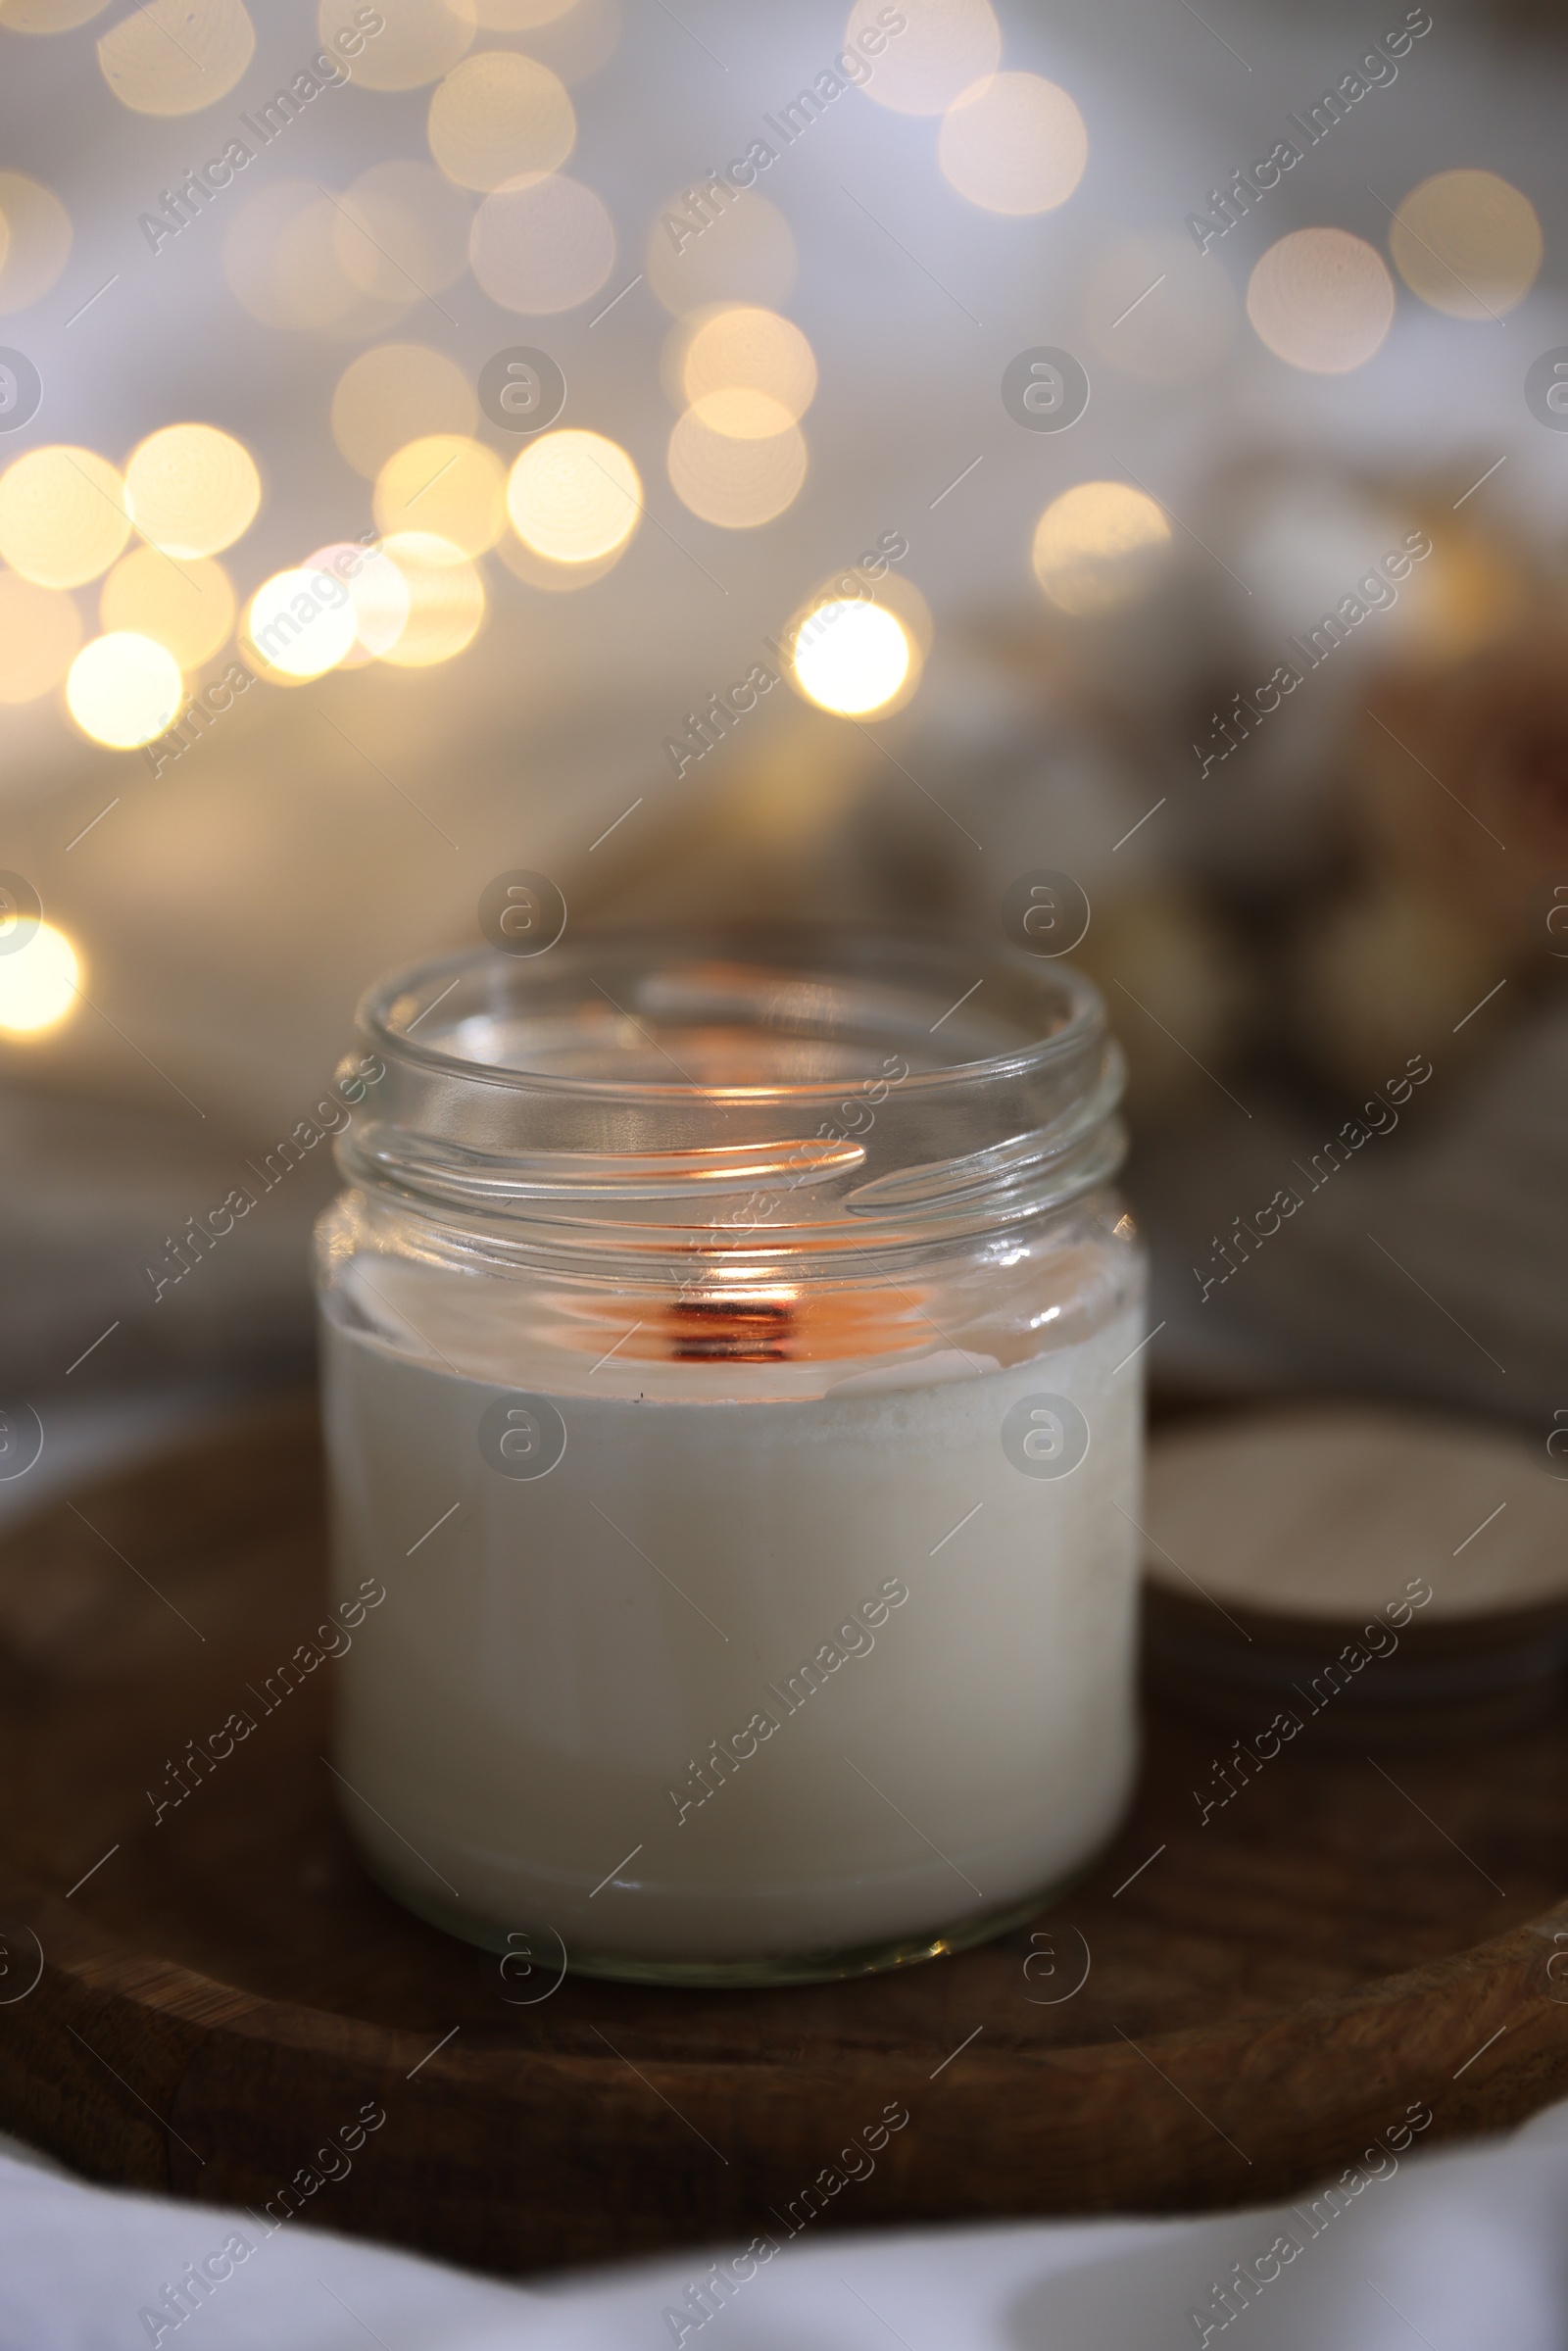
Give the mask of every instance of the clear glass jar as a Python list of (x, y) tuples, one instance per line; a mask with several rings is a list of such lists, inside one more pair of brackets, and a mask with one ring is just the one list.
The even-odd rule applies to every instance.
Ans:
[(1093, 989), (1060, 966), (1009, 949), (794, 932), (758, 942), (626, 937), (566, 941), (534, 959), (467, 951), (385, 981), (361, 1005), (360, 1114), (337, 1146), (347, 1186), (318, 1227), (337, 1595), (385, 1588), (339, 1668), (337, 1748), (347, 1818), (371, 1872), (396, 1898), (443, 1928), (496, 1949), (524, 1935), (542, 1957), (585, 1973), (691, 1984), (829, 1978), (956, 1949), (1028, 1918), (1113, 1834), (1132, 1785), (1144, 1258), (1109, 1183), (1120, 1157), (1120, 1057)]

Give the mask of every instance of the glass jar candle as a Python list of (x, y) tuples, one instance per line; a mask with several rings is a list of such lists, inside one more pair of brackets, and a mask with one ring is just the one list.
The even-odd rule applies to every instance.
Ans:
[(1114, 1832), (1133, 1781), (1143, 1252), (1114, 1194), (1121, 1062), (1094, 990), (1060, 966), (1010, 949), (800, 933), (762, 941), (570, 940), (534, 958), (466, 951), (387, 980), (360, 1007), (362, 1042), (384, 1070), (337, 1146), (347, 1186), (318, 1225), (326, 1421), (339, 1597), (373, 1580), (388, 1595), (339, 1667), (336, 1756), (349, 1827), (376, 1880), (426, 1920), (495, 1949), (516, 1936), (581, 1973), (695, 1984), (830, 1978), (958, 1948), (1030, 1917)]

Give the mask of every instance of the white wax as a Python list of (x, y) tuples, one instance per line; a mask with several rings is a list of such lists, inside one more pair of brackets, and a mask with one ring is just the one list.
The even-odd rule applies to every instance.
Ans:
[[(554, 1930), (572, 1959), (728, 1961), (843, 1950), (935, 1934), (1017, 1905), (1071, 1872), (1109, 1835), (1129, 1792), (1136, 1757), (1133, 1685), (1141, 1408), (1136, 1362), (1112, 1376), (1141, 1334), (1135, 1313), (1028, 1362), (951, 1376), (974, 1359), (942, 1348), (884, 1389), (862, 1363), (807, 1367), (817, 1393), (779, 1397), (796, 1367), (612, 1363), (610, 1394), (584, 1361), (554, 1391), (496, 1343), (478, 1365), (430, 1287), (418, 1303), (421, 1360), (327, 1320), (325, 1374), (340, 1589), (375, 1575), (390, 1595), (339, 1669), (338, 1759), (352, 1827), (384, 1881), (478, 1933)], [(489, 1466), (475, 1435), (484, 1409), (508, 1388), (553, 1394), (567, 1429), (566, 1453), (546, 1477), (514, 1482)], [(1088, 1456), (1061, 1478), (1022, 1475), (1004, 1450), (1000, 1428), (1011, 1403), (1044, 1391), (1072, 1398), (1092, 1430)], [(439, 1354), (497, 1376), (465, 1377)]]

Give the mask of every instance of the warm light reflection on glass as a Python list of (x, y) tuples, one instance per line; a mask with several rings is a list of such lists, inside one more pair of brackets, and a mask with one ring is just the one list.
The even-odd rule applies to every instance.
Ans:
[(78, 955), (68, 936), (48, 921), (39, 921), (29, 942), (0, 958), (0, 1034), (18, 1038), (39, 1036), (58, 1025), (77, 1007), (81, 973)]
[(17, 705), (33, 701), (52, 689), (65, 676), (81, 640), (81, 617), (71, 595), (42, 586), (14, 573), (0, 573), (0, 704)]
[(54, 192), (24, 173), (0, 170), (0, 218), (7, 231), (0, 259), (0, 315), (22, 310), (37, 300), (57, 279), (69, 256), (74, 238), (69, 213)]
[(883, 106), (915, 116), (941, 113), (976, 82), (994, 73), (1002, 56), (1001, 28), (988, 0), (900, 0), (898, 14), (906, 20), (904, 29), (891, 33), (887, 27), (888, 11), (879, 0), (856, 0), (846, 27), (846, 45), (871, 66), (865, 93)]
[(255, 52), (256, 32), (242, 0), (147, 0), (122, 19), (97, 41), (97, 54), (103, 74), (115, 96), (133, 111), (154, 116), (183, 116), (210, 107), (235, 87)]
[(100, 621), (105, 631), (138, 633), (165, 646), (182, 670), (193, 669), (216, 655), (227, 643), (234, 621), (235, 598), (223, 566), (210, 559), (172, 559), (153, 547), (140, 547), (125, 555), (105, 579), (100, 600)]
[(0, 24), (12, 30), (40, 34), (50, 34), (72, 29), (102, 12), (108, 0), (0, 0)]
[(467, 57), (444, 78), (431, 97), (427, 122), (428, 145), (438, 167), (462, 186), (491, 192), (520, 177), (552, 172), (567, 160), (576, 139), (576, 117), (571, 101), (561, 79), (535, 59), (516, 52), (486, 51)]
[(357, 621), (347, 583), (329, 568), (300, 566), (281, 571), (265, 582), (252, 599), (244, 623), (245, 638), (266, 671), (287, 679), (304, 680), (324, 674), (342, 661), (356, 641)]
[(334, 234), (335, 258), (347, 277), (363, 292), (382, 302), (400, 304), (440, 291), (457, 280), (466, 267), (471, 202), (432, 166), (410, 159), (392, 159), (362, 172), (339, 200)]
[(428, 435), (397, 451), (382, 469), (375, 485), (372, 511), (382, 531), (424, 530), (450, 541), (468, 557), (493, 547), (505, 524), (504, 469), (501, 461), (484, 445), (461, 435)]
[[(807, 444), (798, 426), (788, 423), (787, 413), (759, 393), (712, 394), (678, 419), (668, 443), (667, 471), (673, 489), (690, 512), (720, 527), (738, 529), (761, 526), (788, 509), (803, 486), (808, 468)], [(755, 427), (762, 404), (776, 412), (775, 429), (763, 436), (735, 429), (745, 420)], [(708, 414), (716, 404), (722, 422), (717, 428)], [(745, 418), (736, 413), (736, 402), (746, 407)]]
[(114, 749), (131, 749), (149, 742), (171, 726), (181, 700), (182, 682), (178, 665), (166, 646), (138, 632), (118, 631), (95, 638), (74, 659), (67, 680), (66, 700), (73, 718), (89, 738)]
[(1309, 372), (1346, 373), (1361, 366), (1375, 354), (1389, 331), (1395, 309), (1394, 283), (1378, 252), (1365, 241), (1338, 228), (1314, 227), (1291, 232), (1268, 249), (1255, 266), (1248, 286), (1247, 311), (1255, 332), (1268, 349), (1288, 364)]
[(1142, 491), (1120, 481), (1102, 480), (1078, 484), (1054, 500), (1042, 515), (1034, 537), (1033, 558), (1036, 574), (1049, 599), (1062, 612), (1081, 616), (1105, 614), (1132, 602), (1150, 587), (1168, 554), (1172, 533), (1161, 508)]
[(594, 563), (622, 547), (630, 539), (640, 516), (641, 481), (629, 457), (616, 443), (591, 431), (570, 429), (548, 433), (519, 455), (508, 482), (507, 504), (514, 530), (534, 553), (557, 563)]
[(411, 440), (441, 432), (466, 436), (478, 420), (478, 406), (470, 381), (454, 360), (428, 346), (406, 343), (381, 344), (357, 356), (340, 376), (331, 405), (331, 427), (340, 452), (359, 472), (373, 479), (389, 457)]
[(125, 488), (135, 526), (153, 545), (175, 557), (211, 557), (233, 543), (249, 528), (261, 503), (261, 480), (254, 462), (240, 441), (207, 424), (177, 424), (160, 429), (139, 444), (126, 465)]
[(96, 578), (116, 560), (129, 536), (130, 520), (120, 475), (103, 458), (85, 448), (50, 445), (19, 458), (0, 478), (0, 556), (24, 576), (51, 588), (74, 587)]
[(676, 318), (708, 304), (750, 303), (776, 308), (789, 294), (797, 273), (794, 237), (782, 213), (755, 188), (738, 192), (720, 179), (675, 191), (657, 214), (649, 236), (645, 271), (650, 289)]
[(756, 306), (733, 306), (704, 315), (685, 339), (679, 376), (686, 401), (696, 406), (715, 395), (760, 394), (763, 404), (730, 403), (739, 423), (726, 423), (714, 408), (703, 408), (704, 420), (714, 429), (751, 437), (776, 432), (800, 419), (811, 403), (817, 384), (816, 363), (809, 341), (799, 328), (773, 311)]
[(834, 601), (818, 606), (802, 625), (793, 650), (792, 672), (805, 695), (819, 707), (839, 714), (858, 716), (880, 710), (896, 698), (909, 671), (913, 647), (896, 615), (870, 602)]
[(1455, 170), (1427, 177), (1401, 201), (1390, 229), (1390, 253), (1408, 286), (1425, 302), (1447, 315), (1470, 319), (1495, 318), (1514, 308), (1531, 288), (1540, 269), (1544, 248), (1540, 220), (1529, 200), (1506, 180), (1485, 170)]
[(318, 12), (318, 35), (324, 46), (339, 49), (339, 34), (361, 43), (348, 62), (352, 78), (365, 88), (382, 91), (409, 90), (432, 81), (449, 72), (473, 42), (477, 20), (472, 0), (376, 0), (376, 12), (384, 22), (373, 38), (364, 39), (362, 0), (321, 0)]
[(1088, 159), (1088, 136), (1081, 113), (1069, 94), (1053, 82), (1030, 73), (999, 73), (966, 91), (945, 114), (938, 144), (939, 164), (953, 188), (978, 206), (1003, 215), (1033, 216), (1060, 206), (1079, 184)]
[(615, 233), (609, 212), (596, 193), (581, 182), (560, 173), (487, 195), (474, 217), (469, 239), (469, 262), (479, 286), (503, 307), (524, 314), (550, 315), (574, 307), (601, 290), (615, 261)]
[(486, 613), (486, 597), (480, 574), (456, 546), (432, 533), (405, 532), (386, 539), (383, 552), (403, 576), (410, 598), (407, 620), (381, 658), (395, 666), (422, 667), (444, 662), (462, 653), (474, 638)]

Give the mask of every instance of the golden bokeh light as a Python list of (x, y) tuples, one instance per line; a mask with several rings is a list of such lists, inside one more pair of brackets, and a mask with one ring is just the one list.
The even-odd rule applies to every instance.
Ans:
[(1100, 616), (1131, 604), (1153, 583), (1168, 557), (1171, 544), (1170, 524), (1159, 506), (1142, 491), (1118, 480), (1099, 480), (1078, 484), (1052, 501), (1041, 517), (1033, 541), (1034, 570), (1048, 598), (1062, 612), (1079, 616)]
[[(672, 488), (690, 512), (712, 524), (731, 529), (756, 528), (775, 518), (791, 505), (805, 482), (808, 465), (807, 445), (799, 427), (787, 421), (787, 413), (762, 393), (711, 394), (678, 419), (668, 443), (667, 469)], [(746, 414), (754, 424), (759, 420), (756, 403), (771, 408), (782, 428), (761, 434), (736, 432), (739, 416), (730, 403), (753, 404)], [(716, 403), (724, 422), (717, 429), (709, 416)]]
[(390, 664), (406, 667), (429, 667), (457, 657), (471, 643), (485, 617), (486, 598), (480, 574), (456, 546), (431, 532), (396, 533), (384, 542), (384, 553), (403, 577), (410, 597), (407, 617), (397, 636), (380, 657)]
[(322, 675), (342, 661), (356, 643), (358, 622), (348, 583), (333, 570), (318, 566), (294, 566), (271, 576), (255, 593), (244, 616), (243, 640), (266, 673), (284, 681), (303, 681)]
[(96, 45), (100, 67), (113, 95), (133, 112), (163, 117), (189, 115), (215, 104), (236, 86), (255, 53), (255, 28), (241, 0), (147, 0), (105, 32)]
[(49, 445), (17, 460), (0, 479), (0, 554), (18, 572), (41, 585), (59, 589), (80, 586), (104, 573), (124, 547), (132, 525), (121, 478), (113, 466), (90, 449)]
[(863, 85), (869, 98), (896, 111), (915, 115), (941, 114), (975, 83), (995, 74), (1002, 52), (1001, 29), (989, 0), (900, 0), (899, 13), (907, 20), (903, 31), (889, 33), (881, 0), (856, 0), (846, 27), (846, 45), (858, 50), (871, 66), (870, 77)]
[(82, 732), (98, 743), (114, 749), (132, 749), (151, 741), (172, 725), (183, 695), (179, 664), (166, 646), (136, 631), (116, 631), (91, 640), (73, 661), (67, 679), (66, 698), (69, 710)]
[(81, 619), (76, 606), (70, 594), (42, 586), (16, 573), (0, 573), (0, 705), (16, 705), (30, 702), (50, 691), (64, 678), (81, 642)]
[(737, 192), (719, 181), (676, 191), (666, 200), (651, 228), (645, 265), (648, 284), (664, 308), (677, 318), (708, 305), (745, 303), (775, 308), (788, 296), (796, 276), (796, 246), (783, 213), (754, 189)]
[(12, 30), (39, 34), (52, 34), (74, 28), (102, 12), (108, 0), (0, 0), (0, 24)]
[[(593, 76), (616, 54), (624, 27), (621, 0), (574, 0), (574, 4), (547, 22), (527, 27), (529, 52), (540, 58), (569, 86)], [(517, 0), (476, 0), (479, 5), (502, 9), (515, 5)]]
[(1054, 83), (1029, 73), (998, 73), (965, 92), (946, 113), (939, 136), (938, 157), (944, 174), (956, 191), (983, 209), (1009, 216), (1032, 216), (1059, 207), (1079, 185), (1088, 160), (1088, 137), (1082, 115), (1070, 95)]
[(100, 598), (100, 624), (106, 632), (133, 632), (153, 639), (167, 648), (182, 671), (195, 668), (221, 650), (232, 631), (236, 607), (233, 592), (223, 565), (208, 558), (174, 559), (153, 547), (140, 547), (126, 554), (105, 578)]
[(377, 301), (351, 278), (339, 258), (340, 201), (323, 194), (314, 182), (282, 180), (261, 187), (237, 215), (224, 243), (224, 265), (232, 290), (244, 309), (265, 325), (352, 336), (381, 331), (418, 297), (416, 289), (406, 285), (392, 301)]
[(567, 429), (545, 434), (521, 454), (512, 469), (507, 488), (508, 513), (518, 538), (537, 555), (559, 563), (592, 563), (619, 550), (631, 538), (641, 514), (641, 481), (629, 457), (615, 442), (588, 430)]
[(24, 173), (0, 170), (0, 219), (6, 233), (0, 252), (0, 315), (29, 307), (55, 283), (69, 257), (74, 237), (69, 213), (52, 191)]
[(575, 593), (591, 586), (615, 567), (625, 551), (625, 541), (599, 558), (578, 562), (558, 562), (537, 553), (508, 528), (493, 552), (506, 568), (530, 587), (554, 594)]
[(327, 571), (346, 584), (356, 619), (356, 642), (342, 664), (354, 667), (385, 655), (397, 641), (407, 623), (411, 606), (410, 588), (402, 572), (384, 552), (354, 542), (337, 542), (315, 552), (304, 567), (309, 572)]
[(360, 473), (372, 480), (395, 451), (410, 441), (432, 433), (470, 434), (478, 418), (478, 406), (471, 384), (456, 362), (427, 345), (395, 343), (380, 345), (359, 355), (340, 376), (331, 405), (331, 429), (341, 453)]
[(522, 53), (486, 50), (466, 58), (447, 75), (431, 96), (427, 123), (428, 146), (436, 164), (459, 185), (492, 192), (522, 178), (552, 172), (567, 160), (576, 139), (576, 115), (564, 83), (546, 67)]
[(466, 54), (474, 37), (477, 20), (472, 0), (377, 0), (376, 13), (383, 19), (382, 30), (367, 40), (356, 22), (361, 13), (361, 0), (319, 0), (317, 33), (324, 46), (337, 47), (340, 34), (362, 42), (348, 62), (352, 78), (366, 88), (381, 91), (410, 90), (439, 79)]
[(514, 31), (531, 30), (556, 22), (574, 6), (576, 0), (474, 0), (479, 24), (489, 29)]
[(1175, 235), (1147, 237), (1125, 235), (1113, 239), (1095, 256), (1086, 276), (1082, 305), (1088, 335), (1102, 358), (1119, 372), (1141, 382), (1176, 386), (1196, 383), (1219, 370), (1234, 345), (1240, 317), (1239, 304), (1226, 273), (1210, 269), (1190, 238)]
[(26, 945), (0, 958), (0, 1034), (17, 1039), (36, 1038), (60, 1025), (78, 1006), (81, 966), (76, 951), (67, 935), (46, 920), (38, 923)]
[(1395, 285), (1381, 257), (1371, 245), (1346, 231), (1329, 227), (1311, 227), (1288, 233), (1265, 252), (1252, 270), (1247, 291), (1247, 314), (1261, 342), (1282, 361), (1305, 371), (1338, 374), (1355, 370), (1374, 355), (1387, 336), (1395, 312)]
[(429, 532), (449, 541), (469, 558), (494, 546), (506, 523), (504, 465), (485, 445), (460, 435), (431, 435), (415, 440), (390, 457), (377, 479), (371, 508), (382, 532)]
[(336, 258), (346, 276), (363, 292), (384, 302), (403, 304), (451, 286), (466, 269), (472, 204), (435, 167), (408, 159), (396, 159), (371, 167), (340, 197), (333, 233)]
[(1500, 176), (1482, 170), (1454, 170), (1426, 178), (1401, 201), (1390, 230), (1390, 253), (1409, 288), (1432, 307), (1450, 316), (1471, 319), (1496, 318), (1516, 307), (1536, 281), (1544, 249), (1539, 219), (1528, 198)]
[(820, 708), (846, 716), (860, 716), (883, 710), (898, 699), (908, 677), (914, 654), (908, 635), (895, 614), (868, 601), (832, 601), (816, 607), (803, 622), (792, 649), (791, 675), (805, 696)]
[(551, 315), (577, 306), (602, 289), (615, 261), (615, 236), (610, 214), (595, 191), (564, 174), (553, 174), (520, 187), (501, 190), (486, 197), (475, 215), (469, 241), (470, 266), (481, 288), (500, 306), (522, 314)]
[(242, 443), (214, 426), (185, 422), (160, 429), (139, 444), (125, 466), (125, 490), (133, 519), (142, 536), (170, 556), (193, 558), (211, 556), (233, 544), (251, 526), (261, 503), (262, 488), (258, 468)]
[[(754, 306), (732, 306), (702, 314), (693, 331), (684, 336), (679, 377), (685, 401), (697, 406), (716, 395), (760, 395), (766, 406), (748, 409), (744, 397), (734, 413), (753, 416), (761, 433), (772, 433), (800, 420), (813, 400), (817, 383), (816, 362), (809, 341), (800, 328), (771, 310)], [(733, 429), (705, 408), (704, 418), (717, 430)], [(742, 437), (755, 437), (755, 429), (742, 424)]]

